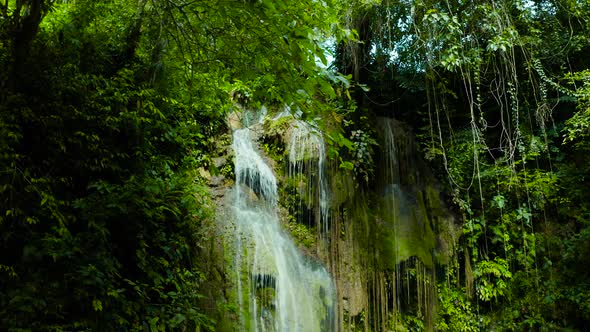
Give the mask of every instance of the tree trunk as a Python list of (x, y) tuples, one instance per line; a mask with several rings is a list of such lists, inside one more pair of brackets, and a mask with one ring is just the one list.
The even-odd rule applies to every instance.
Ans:
[[(12, 25), (10, 31), (12, 39), (12, 52), (13, 58), (12, 73), (9, 79), (10, 83), (13, 87), (17, 87), (29, 56), (30, 55), (31, 45), (38, 32), (40, 24), (44, 16), (45, 0), (32, 0), (24, 4), (24, 0), (17, 0), (16, 7), (12, 15)], [(23, 9), (28, 13), (24, 16), (20, 16)]]

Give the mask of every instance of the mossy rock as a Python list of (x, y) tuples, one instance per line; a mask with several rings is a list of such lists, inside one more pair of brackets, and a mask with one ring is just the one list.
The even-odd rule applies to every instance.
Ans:
[(295, 242), (299, 246), (303, 246), (307, 248), (314, 248), (316, 245), (316, 232), (315, 228), (307, 226), (303, 224), (294, 222), (290, 222), (285, 225)]
[(418, 257), (426, 267), (432, 268), (434, 263), (433, 258), (433, 253), (436, 246), (436, 239), (430, 223), (424, 202), (420, 193), (415, 195), (399, 192), (386, 196), (382, 199), (378, 218), (381, 222), (377, 223), (379, 226), (377, 230), (380, 255), (379, 259), (382, 268), (389, 269), (393, 269), (395, 265), (414, 256)]

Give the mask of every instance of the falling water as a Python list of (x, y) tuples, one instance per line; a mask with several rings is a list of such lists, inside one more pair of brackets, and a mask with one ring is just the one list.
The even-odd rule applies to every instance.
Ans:
[(325, 161), (326, 157), (324, 140), (321, 132), (311, 125), (301, 120), (295, 120), (292, 125), (291, 136), (289, 146), (289, 177), (294, 178), (299, 182), (303, 181), (307, 183), (307, 191), (306, 195), (309, 199), (309, 204), (308, 208), (313, 208), (313, 204), (317, 202), (319, 215), (319, 230), (321, 230), (323, 235), (327, 234), (329, 226), (329, 206), (328, 185), (325, 173)]
[[(392, 233), (392, 257), (395, 262), (393, 274), (386, 277), (385, 282), (389, 284), (390, 289), (387, 295), (381, 300), (388, 302), (377, 306), (392, 304), (393, 321), (397, 321), (397, 313), (401, 311), (413, 310), (417, 317), (423, 318), (425, 330), (432, 330), (432, 313), (434, 304), (435, 284), (433, 264), (434, 236), (425, 210), (423, 189), (420, 183), (419, 175), (410, 142), (407, 138), (398, 143), (398, 139), (407, 135), (396, 134), (396, 128), (394, 119), (382, 118), (379, 122), (381, 131), (384, 139), (383, 148), (381, 179), (384, 211), (383, 215), (385, 223)], [(384, 281), (376, 281), (377, 285)]]
[(277, 213), (277, 203), (278, 199), (276, 179), (272, 171), (256, 150), (252, 141), (250, 128), (235, 130), (233, 138), (233, 147), (235, 154), (235, 167), (236, 181), (234, 203), (236, 222), (236, 253), (234, 259), (236, 271), (237, 298), (241, 313), (241, 331), (331, 331), (333, 327), (335, 293), (333, 284), (329, 274), (322, 266), (307, 259), (300, 254), (293, 242), (281, 229)]

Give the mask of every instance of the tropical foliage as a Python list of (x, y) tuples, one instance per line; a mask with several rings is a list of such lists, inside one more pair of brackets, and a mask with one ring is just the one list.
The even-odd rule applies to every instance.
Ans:
[[(259, 108), (262, 104), (302, 111), (302, 119), (316, 119), (331, 146), (328, 154), (343, 172), (351, 172), (359, 188), (374, 186), (377, 155), (376, 116), (394, 117), (414, 128), (422, 154), (443, 184), (448, 204), (459, 218), (462, 233), (452, 263), (438, 269), (436, 329), (454, 331), (588, 329), (590, 322), (590, 192), (590, 3), (578, 0), (433, 1), (429, 0), (286, 0), (136, 0), (0, 0), (0, 330), (216, 330), (231, 307), (212, 307), (203, 286), (215, 277), (208, 267), (207, 239), (211, 237), (214, 210), (200, 168), (217, 172), (212, 159), (218, 149), (216, 138), (227, 131), (226, 115), (237, 107)], [(407, 326), (425, 327), (410, 311), (403, 316)], [(305, 229), (292, 225), (309, 247), (316, 243)], [(373, 317), (363, 317), (363, 325), (370, 328)]]
[(347, 32), (339, 28), (334, 3), (310, 1), (136, 1), (114, 0), (95, 1), (13, 0), (0, 2), (0, 249), (0, 329), (6, 330), (158, 330), (215, 329), (215, 308), (206, 308), (201, 289), (207, 274), (203, 261), (208, 259), (203, 240), (209, 231), (212, 214), (207, 189), (196, 169), (209, 168), (211, 151), (216, 147), (214, 137), (226, 130), (225, 116), (235, 102), (253, 106), (271, 102), (295, 104), (308, 111), (319, 100), (335, 97), (330, 78), (318, 68), (318, 62), (325, 62), (325, 34), (345, 39)]
[(497, 329), (502, 330), (554, 329), (563, 328), (586, 329), (590, 316), (587, 308), (589, 279), (586, 271), (588, 243), (587, 179), (588, 169), (588, 53), (590, 49), (590, 6), (585, 1), (530, 1), (506, 0), (489, 2), (467, 1), (384, 1), (354, 2), (347, 21), (356, 30), (362, 43), (342, 43), (339, 47), (338, 67), (344, 72), (352, 74), (359, 84), (370, 86), (370, 91), (356, 90), (356, 103), (359, 108), (394, 117), (411, 124), (416, 130), (425, 157), (445, 183), (450, 202), (462, 217), (463, 233), (456, 256), (458, 269), (447, 267), (445, 282), (439, 285), (439, 330)]

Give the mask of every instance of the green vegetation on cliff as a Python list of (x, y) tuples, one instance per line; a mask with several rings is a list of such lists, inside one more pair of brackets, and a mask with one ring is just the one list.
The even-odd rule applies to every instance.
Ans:
[(587, 329), (590, 321), (588, 259), (588, 120), (588, 53), (590, 49), (590, 7), (587, 2), (562, 0), (472, 2), (468, 1), (354, 1), (347, 21), (357, 32), (361, 42), (338, 45), (337, 67), (345, 74), (351, 74), (357, 84), (370, 87), (370, 91), (356, 89), (355, 95), (357, 110), (395, 118), (413, 127), (424, 156), (444, 186), (448, 205), (455, 208), (463, 229), (453, 260), (438, 277), (439, 310), (436, 327), (442, 330), (524, 330)]
[(323, 59), (325, 34), (346, 37), (346, 31), (338, 29), (338, 18), (333, 1), (241, 1), (2, 0), (0, 6), (0, 330), (103, 330), (215, 330), (217, 315), (216, 299), (204, 298), (203, 280), (218, 272), (210, 266), (206, 239), (211, 235), (212, 212), (205, 182), (195, 170), (213, 168), (217, 136), (226, 131), (225, 116), (236, 101), (243, 104), (278, 103), (300, 104), (305, 109), (320, 103), (308, 96), (328, 98), (335, 94), (326, 75), (321, 74), (315, 59)]
[[(319, 216), (313, 177), (306, 173), (298, 182), (287, 178), (287, 118), (266, 125), (259, 144), (281, 168), (283, 205), (292, 212), (287, 227), (299, 244), (328, 266), (341, 290), (358, 298), (338, 299), (344, 328), (367, 330), (403, 329), (474, 330), (587, 330), (590, 326), (590, 191), (590, 6), (587, 1), (559, 0), (444, 1), (422, 0), (236, 0), (220, 1), (198, 0), (0, 0), (0, 330), (230, 330), (237, 310), (228, 302), (226, 273), (212, 260), (214, 210), (205, 174), (232, 176), (231, 160), (218, 167), (214, 158), (227, 158), (220, 153), (219, 137), (228, 137), (227, 114), (239, 109), (283, 109), (286, 105), (304, 121), (313, 121), (325, 139), (330, 212), (329, 237), (314, 223)], [(383, 125), (391, 121), (395, 135), (386, 139)], [(306, 172), (312, 171), (312, 155), (302, 157)]]

